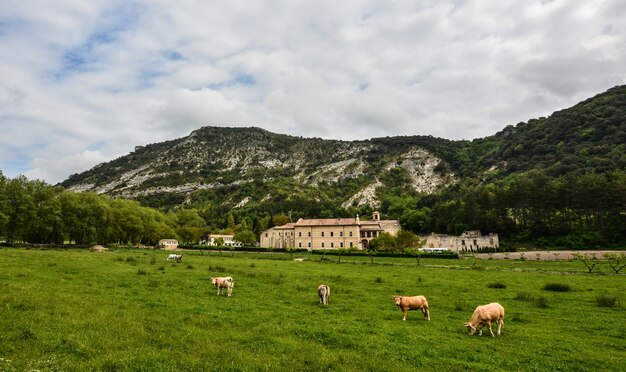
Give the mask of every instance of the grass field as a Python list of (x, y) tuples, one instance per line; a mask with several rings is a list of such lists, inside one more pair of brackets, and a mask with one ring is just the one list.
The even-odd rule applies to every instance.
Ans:
[[(142, 370), (146, 371), (213, 370), (436, 370), (587, 370), (626, 371), (626, 276), (610, 274), (610, 269), (600, 267), (600, 273), (588, 274), (580, 262), (496, 261), (422, 259), (418, 268), (414, 259), (376, 258), (374, 265), (365, 257), (320, 262), (320, 256), (307, 256), (310, 260), (296, 263), (283, 254), (186, 254), (181, 264), (166, 263), (166, 252), (134, 250), (94, 253), (83, 250), (47, 250), (0, 248), (0, 371), (112, 370)], [(464, 326), (476, 305), (498, 301), (507, 309), (502, 337), (468, 336)], [(430, 302), (432, 321), (426, 322), (419, 311), (409, 312), (406, 323), (390, 296), (424, 294)], [(236, 280), (232, 298), (218, 296), (208, 277), (230, 275)], [(316, 287), (323, 282), (331, 287), (330, 303), (325, 307), (318, 303)]]

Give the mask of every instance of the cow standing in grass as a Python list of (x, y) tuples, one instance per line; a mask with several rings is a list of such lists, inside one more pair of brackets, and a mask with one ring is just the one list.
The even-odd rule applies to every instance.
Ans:
[(232, 277), (228, 276), (229, 277), (217, 277), (215, 278), (211, 277), (211, 281), (213, 285), (217, 287), (217, 295), (220, 295), (220, 291), (223, 295), (223, 289), (226, 288), (227, 290), (227, 296), (231, 298), (233, 288), (234, 286), (234, 281)]
[(394, 300), (396, 305), (402, 310), (403, 314), (403, 321), (406, 321), (407, 310), (421, 310), (426, 320), (430, 321), (429, 307), (427, 299), (424, 296), (420, 295), (418, 296), (392, 296)]
[(326, 305), (328, 304), (328, 302), (330, 294), (330, 290), (329, 286), (323, 284), (318, 287), (318, 294), (320, 301), (321, 304)]
[(470, 321), (464, 325), (468, 328), (468, 332), (471, 336), (478, 331), (480, 336), (482, 333), (482, 327), (486, 324), (489, 328), (491, 336), (495, 337), (491, 326), (491, 322), (495, 322), (498, 324), (497, 335), (501, 335), (501, 329), (504, 323), (504, 308), (498, 303), (491, 303), (486, 305), (478, 306), (471, 317)]
[(170, 254), (167, 259), (168, 262), (174, 262), (181, 263), (182, 261), (182, 253), (181, 255), (175, 254)]

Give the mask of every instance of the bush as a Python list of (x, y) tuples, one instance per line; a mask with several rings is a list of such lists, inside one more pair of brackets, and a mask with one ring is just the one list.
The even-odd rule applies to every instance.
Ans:
[(490, 283), (486, 286), (489, 288), (498, 289), (506, 289), (506, 285), (504, 283), (500, 282), (495, 282), (494, 283)]
[(536, 298), (535, 303), (539, 308), (547, 308), (548, 306), (548, 300), (546, 297), (542, 296)]
[(542, 289), (544, 290), (556, 292), (568, 292), (572, 289), (571, 288), (568, 284), (552, 283), (547, 283)]
[(533, 302), (535, 298), (530, 292), (518, 292), (516, 296), (513, 298), (516, 300), (531, 302)]
[(137, 275), (147, 275), (147, 270), (140, 268), (139, 268), (137, 272)]
[(596, 302), (599, 307), (606, 307), (611, 308), (620, 306), (619, 305), (619, 301), (618, 303), (617, 297), (608, 295), (601, 294), (603, 295), (598, 295), (596, 298)]
[(375, 280), (376, 283), (383, 283), (384, 281), (385, 280), (381, 277), (377, 277)]

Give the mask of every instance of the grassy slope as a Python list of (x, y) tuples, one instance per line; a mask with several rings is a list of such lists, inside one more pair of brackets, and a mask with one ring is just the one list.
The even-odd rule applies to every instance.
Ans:
[[(0, 370), (140, 370), (384, 370), (448, 368), (454, 370), (625, 370), (626, 366), (626, 308), (598, 308), (594, 298), (600, 294), (616, 295), (624, 305), (626, 285), (623, 275), (611, 275), (606, 267), (600, 268), (607, 275), (585, 274), (582, 264), (575, 262), (552, 263), (528, 261), (480, 261), (476, 264), (486, 270), (469, 270), (472, 260), (422, 260), (418, 269), (410, 259), (376, 259), (376, 263), (297, 262), (273, 259), (268, 255), (215, 256), (185, 255), (183, 264), (167, 264), (165, 252), (152, 252), (124, 251), (99, 254), (82, 251), (57, 251), (2, 249), (0, 255)], [(463, 326), (477, 304), (499, 301), (507, 310), (503, 336), (495, 338), (467, 336)], [(410, 312), (405, 323), (390, 297), (394, 294), (425, 294), (430, 301), (432, 322), (425, 322), (420, 312)], [(212, 275), (231, 275), (236, 279), (233, 298), (217, 297), (207, 278)], [(315, 288), (323, 281), (331, 286), (330, 304), (326, 308), (318, 304)], [(548, 299), (548, 308), (538, 308), (535, 304), (514, 299), (520, 291)], [(574, 289), (570, 292), (547, 292), (540, 289), (547, 283), (567, 283)], [(490, 289), (487, 283), (504, 283), (507, 289)]]

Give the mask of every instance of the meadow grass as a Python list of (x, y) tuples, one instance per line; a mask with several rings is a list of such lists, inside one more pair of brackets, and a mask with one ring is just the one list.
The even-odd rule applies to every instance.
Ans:
[[(456, 370), (626, 370), (626, 309), (620, 306), (598, 307), (597, 296), (614, 297), (618, 305), (626, 290), (625, 275), (587, 274), (575, 262), (548, 263), (536, 261), (491, 260), (487, 261), (422, 259), (418, 267), (411, 258), (376, 258), (373, 265), (368, 259), (342, 257), (340, 265), (335, 258), (306, 255), (305, 262), (294, 262), (285, 254), (213, 254), (185, 253), (183, 263), (166, 263), (167, 253), (132, 249), (96, 254), (85, 250), (0, 249), (0, 371), (44, 370), (133, 370), (168, 371), (191, 370), (421, 370), (441, 367)], [(502, 337), (468, 336), (463, 326), (477, 305), (498, 301), (507, 309)], [(430, 302), (431, 322), (425, 321), (419, 312), (409, 312), (406, 323), (390, 296), (424, 294)], [(235, 277), (233, 297), (218, 296), (208, 277), (227, 275)], [(332, 287), (328, 306), (320, 305), (315, 291), (322, 282)], [(565, 283), (572, 289), (567, 292), (547, 292), (542, 289), (547, 283)], [(542, 298), (548, 306), (538, 305), (536, 298)]]

